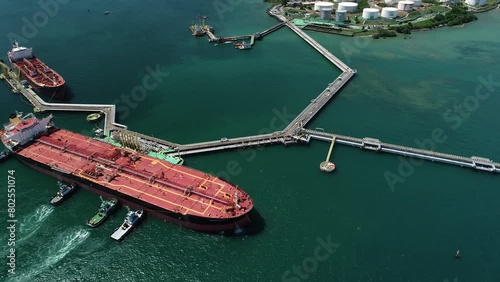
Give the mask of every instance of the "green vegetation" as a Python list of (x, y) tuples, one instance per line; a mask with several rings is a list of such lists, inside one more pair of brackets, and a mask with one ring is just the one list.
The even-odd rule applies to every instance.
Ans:
[(476, 16), (470, 12), (468, 12), (466, 7), (460, 3), (452, 7), (452, 10), (448, 12), (444, 15), (444, 19), (440, 18), (438, 19), (442, 19), (442, 21), (438, 21), (435, 19), (438, 23), (445, 23), (449, 26), (459, 25), (470, 22), (478, 19), (477, 18)]
[(393, 30), (397, 32), (398, 33), (407, 34), (411, 34), (411, 30), (413, 29), (413, 25), (410, 21), (407, 25), (403, 25), (395, 27), (392, 27), (391, 30)]
[(364, 8), (368, 8), (370, 7), (368, 3), (368, 0), (359, 0), (358, 5), (358, 9), (361, 10)]
[(287, 2), (289, 2), (289, 0), (264, 0), (264, 2), (267, 2), (275, 4), (279, 4), (286, 5)]
[(397, 35), (397, 33), (395, 31), (391, 30), (379, 29), (377, 34), (372, 35), (372, 38), (376, 39), (390, 37), (396, 37)]
[(450, 9), (444, 6), (436, 5), (425, 9), (426, 12), (431, 12), (436, 13), (445, 12), (449, 10)]
[(445, 14), (440, 14), (436, 15), (433, 19), (426, 20), (414, 23), (413, 25), (413, 29), (420, 29), (433, 28), (442, 25), (452, 26), (459, 25), (473, 21), (478, 19), (473, 13), (467, 11), (467, 7), (460, 3), (458, 3), (452, 7), (450, 11)]
[(304, 12), (300, 10), (300, 9), (288, 7), (285, 7), (284, 10), (289, 13), (299, 13)]

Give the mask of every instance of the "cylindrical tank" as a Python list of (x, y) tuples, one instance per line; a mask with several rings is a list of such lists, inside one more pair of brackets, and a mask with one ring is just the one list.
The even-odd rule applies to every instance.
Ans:
[(324, 2), (318, 1), (320, 2), (315, 2), (314, 6), (314, 10), (317, 11), (327, 10), (332, 11), (333, 9), (333, 3), (329, 2)]
[(477, 5), (482, 6), (486, 5), (486, 0), (466, 0), (466, 3), (471, 6), (475, 6)]
[(375, 8), (364, 8), (362, 13), (362, 17), (365, 19), (377, 19), (379, 16), (379, 10)]
[(413, 7), (420, 7), (422, 2), (422, 0), (411, 0), (414, 2)]
[(321, 10), (320, 13), (320, 18), (324, 20), (329, 20), (331, 19), (331, 15), (332, 11), (325, 10)]
[(414, 3), (413, 1), (409, 1), (405, 0), (403, 1), (399, 1), (398, 4), (398, 10), (404, 11), (408, 11), (411, 10)]
[(343, 22), (347, 21), (347, 11), (339, 10), (337, 10), (335, 14), (335, 20), (338, 22)]
[(332, 11), (333, 11), (333, 6), (334, 4), (330, 2), (316, 2), (313, 9), (320, 12), (320, 18), (326, 20), (330, 20)]
[(357, 3), (349, 2), (343, 2), (338, 4), (338, 10), (341, 10), (349, 12), (355, 12), (357, 9), (358, 5)]
[(383, 18), (392, 19), (397, 17), (398, 13), (398, 9), (394, 7), (384, 7), (383, 9), (382, 7), (381, 17)]

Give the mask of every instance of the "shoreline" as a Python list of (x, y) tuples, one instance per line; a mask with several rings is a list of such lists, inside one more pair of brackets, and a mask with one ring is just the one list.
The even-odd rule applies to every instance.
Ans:
[[(430, 28), (412, 29), (411, 28), (411, 32), (424, 32), (431, 31), (437, 29), (449, 27), (450, 28), (463, 28), (467, 24), (471, 22), (466, 22), (468, 23), (463, 23), (459, 25), (450, 26), (445, 24)], [(497, 1), (496, 6), (491, 7), (481, 11), (469, 11), (470, 13), (475, 14), (481, 14), (492, 11), (493, 10), (500, 9), (500, 1)], [(277, 6), (282, 6), (281, 4), (273, 2), (274, 1), (264, 1), (270, 3), (271, 5), (270, 7), (266, 9), (266, 13), (271, 16), (273, 16), (268, 12), (272, 9)], [(372, 37), (373, 35), (374, 34), (368, 35), (361, 35), (357, 36), (355, 32), (352, 37), (363, 38), (368, 37)], [(322, 33), (326, 33), (334, 35), (341, 35), (343, 34), (339, 34), (326, 32), (316, 31)], [(410, 34), (398, 33), (396, 31), (397, 35), (410, 35), (411, 33)], [(474, 20), (478, 22), (479, 19)], [(303, 26), (299, 28), (303, 29)], [(391, 30), (389, 29), (383, 29), (386, 30)]]

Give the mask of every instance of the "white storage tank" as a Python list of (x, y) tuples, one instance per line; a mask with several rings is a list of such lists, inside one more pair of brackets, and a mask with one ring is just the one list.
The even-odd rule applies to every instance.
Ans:
[(398, 0), (386, 0), (384, 1), (386, 5), (391, 5), (396, 4), (400, 1)]
[(475, 6), (477, 5), (482, 6), (486, 5), (486, 0), (468, 0), (464, 1), (469, 5), (471, 6)]
[(408, 11), (411, 10), (414, 3), (413, 1), (409, 1), (405, 0), (403, 1), (399, 1), (398, 4), (398, 10), (404, 11)]
[(325, 2), (317, 1), (319, 2), (315, 2), (314, 6), (314, 10), (316, 11), (327, 10), (329, 9), (330, 11), (333, 10), (333, 3), (329, 2)]
[(330, 2), (316, 2), (313, 9), (320, 12), (320, 18), (324, 20), (330, 20), (333, 9), (334, 4)]
[(335, 20), (338, 22), (343, 22), (347, 21), (347, 11), (339, 10), (337, 10), (335, 14)]
[(365, 19), (377, 19), (379, 16), (379, 10), (375, 8), (364, 8), (362, 13), (362, 17)]
[(381, 17), (383, 18), (392, 19), (397, 17), (398, 15), (398, 9), (394, 7), (384, 7), (383, 9), (382, 7)]
[(422, 0), (411, 0), (414, 2), (413, 7), (420, 7), (422, 2)]
[(349, 2), (343, 2), (338, 4), (338, 10), (341, 10), (349, 12), (355, 12), (357, 9), (358, 5), (357, 3)]

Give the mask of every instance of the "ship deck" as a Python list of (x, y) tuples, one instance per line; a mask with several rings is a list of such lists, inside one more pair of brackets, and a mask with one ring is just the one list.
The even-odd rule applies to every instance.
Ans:
[(50, 68), (36, 57), (32, 58), (24, 59), (12, 62), (12, 64), (19, 68), (22, 73), (34, 83), (41, 87), (59, 87), (65, 84), (65, 80), (56, 72)]
[[(176, 165), (128, 150), (123, 149), (79, 134), (59, 129), (47, 135), (41, 137), (28, 146), (16, 153), (20, 155), (47, 165), (57, 170), (72, 174), (128, 196), (136, 198), (154, 205), (160, 208), (186, 215), (191, 215), (210, 218), (235, 218), (248, 212), (253, 206), (252, 201), (244, 191), (233, 185), (218, 178), (184, 166)], [(240, 207), (236, 206), (235, 202), (236, 196)]]

